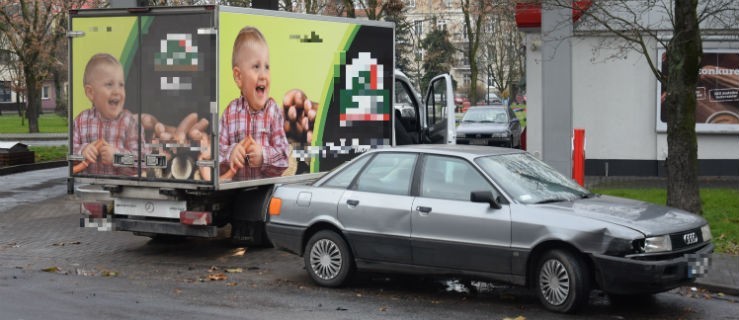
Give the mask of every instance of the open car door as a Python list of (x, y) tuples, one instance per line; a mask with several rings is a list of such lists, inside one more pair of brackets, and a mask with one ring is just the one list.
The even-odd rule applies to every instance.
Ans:
[(451, 76), (448, 74), (444, 74), (434, 77), (431, 81), (427, 93), (424, 100), (426, 110), (425, 114), (426, 120), (425, 122), (427, 126), (425, 130), (424, 137), (425, 143), (440, 144), (456, 144), (455, 112), (454, 95)]

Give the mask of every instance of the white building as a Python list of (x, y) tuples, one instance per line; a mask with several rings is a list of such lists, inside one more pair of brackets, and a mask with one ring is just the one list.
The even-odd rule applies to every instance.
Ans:
[[(660, 115), (659, 85), (643, 54), (629, 49), (624, 50), (624, 42), (613, 36), (584, 27), (585, 23), (576, 22), (573, 35), (570, 39), (571, 102), (572, 128), (585, 128), (586, 144), (586, 175), (597, 176), (665, 176), (664, 162), (668, 151), (665, 124)], [(705, 27), (703, 32), (704, 70), (712, 70), (712, 65), (718, 65), (730, 75), (730, 81), (724, 83), (712, 82), (707, 84), (702, 81), (697, 89), (699, 102), (696, 127), (698, 144), (699, 176), (739, 176), (739, 35), (739, 26), (734, 19), (733, 30), (709, 30)], [(544, 97), (543, 66), (547, 58), (542, 55), (542, 36), (539, 28), (520, 19), (519, 26), (526, 32), (527, 132), (527, 150), (541, 157), (544, 150), (545, 121), (543, 109), (548, 107)], [(647, 43), (647, 51), (653, 61), (661, 61), (663, 51), (656, 39), (652, 38)], [(652, 13), (649, 18), (656, 22)], [(665, 31), (664, 37), (672, 36)], [(611, 45), (604, 46), (604, 40)]]

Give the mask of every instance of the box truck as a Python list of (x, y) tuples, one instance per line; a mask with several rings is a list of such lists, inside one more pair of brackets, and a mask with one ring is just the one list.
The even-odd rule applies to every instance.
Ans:
[(386, 22), (298, 14), (275, 11), (209, 5), (186, 7), (159, 7), (76, 10), (70, 11), (69, 32), (70, 178), (81, 201), (81, 226), (107, 230), (119, 230), (152, 237), (175, 236), (215, 237), (228, 228), (233, 239), (251, 244), (264, 244), (264, 225), (270, 194), (276, 184), (308, 182), (366, 150), (408, 143), (455, 143), (452, 79), (446, 74), (434, 77), (423, 100), (407, 77), (394, 68), (394, 24)]

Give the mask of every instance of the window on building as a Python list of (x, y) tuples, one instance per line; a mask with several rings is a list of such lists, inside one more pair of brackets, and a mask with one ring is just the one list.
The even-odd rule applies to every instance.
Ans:
[(437, 20), (437, 28), (440, 30), (446, 30), (447, 26), (447, 24), (446, 20), (440, 19), (441, 20)]
[(444, 4), (447, 8), (451, 8), (454, 4), (454, 0), (444, 0)]
[(470, 74), (464, 74), (463, 77), (463, 83), (465, 86), (469, 86), (471, 83), (471, 78)]
[(414, 31), (416, 35), (422, 35), (423, 33), (423, 21), (421, 20), (415, 20), (414, 23)]
[(9, 81), (0, 81), (0, 102), (11, 102), (11, 82)]
[(411, 8), (415, 8), (416, 6), (416, 0), (405, 0), (405, 3), (406, 7)]
[(50, 91), (51, 89), (49, 85), (44, 85), (42, 88), (42, 98), (43, 100), (47, 100), (50, 99)]

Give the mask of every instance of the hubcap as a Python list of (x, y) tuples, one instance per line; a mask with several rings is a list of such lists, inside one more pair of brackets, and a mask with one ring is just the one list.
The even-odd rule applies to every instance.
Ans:
[(310, 267), (315, 275), (324, 280), (329, 280), (335, 278), (339, 273), (343, 264), (343, 261), (341, 253), (337, 245), (333, 241), (326, 239), (321, 239), (312, 246), (310, 254)]
[(541, 269), (539, 277), (539, 286), (543, 296), (547, 302), (553, 305), (559, 305), (565, 302), (568, 296), (570, 288), (570, 280), (567, 271), (562, 263), (557, 260), (552, 259), (545, 262)]

